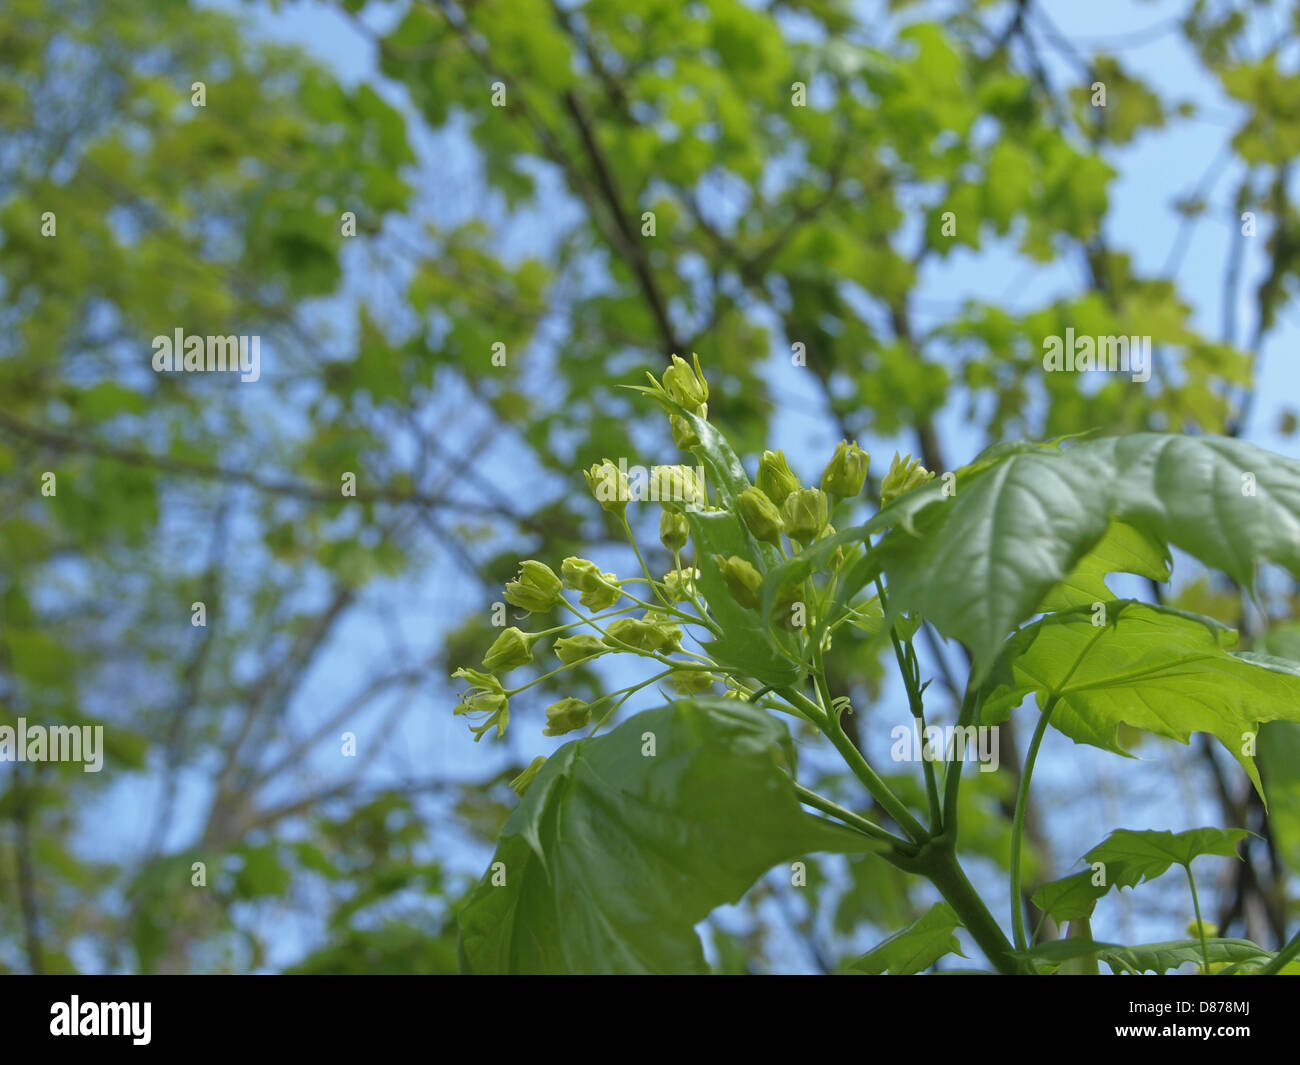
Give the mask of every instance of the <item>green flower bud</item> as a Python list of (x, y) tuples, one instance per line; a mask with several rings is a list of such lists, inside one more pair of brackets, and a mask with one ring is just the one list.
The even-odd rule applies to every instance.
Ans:
[(621, 596), (617, 578), (613, 573), (602, 572), (594, 562), (570, 556), (562, 561), (561, 572), (565, 586), (581, 592), (580, 603), (592, 610), (599, 611), (613, 605)]
[(842, 441), (836, 446), (835, 452), (824, 471), (821, 480), (822, 490), (841, 499), (855, 497), (860, 493), (865, 482), (870, 460), (869, 454), (854, 443)]
[(556, 640), (552, 648), (563, 664), (569, 665), (590, 657), (607, 653), (609, 649), (599, 636), (591, 634), (579, 634)]
[(507, 602), (528, 612), (545, 611), (557, 605), (561, 598), (562, 586), (561, 581), (547, 565), (534, 560), (527, 560), (520, 563), (520, 571), (515, 580), (506, 584), (504, 597)]
[(561, 700), (547, 707), (547, 726), (542, 733), (548, 736), (559, 736), (583, 727), (591, 720), (591, 706), (580, 699), (570, 697)]
[(584, 474), (591, 491), (604, 510), (620, 515), (625, 512), (630, 496), (627, 473), (606, 458), (601, 463), (592, 465)]
[(655, 627), (659, 634), (659, 642), (656, 649), (663, 653), (670, 653), (680, 649), (680, 644), (682, 633), (680, 626), (668, 615), (658, 610), (648, 610), (643, 616), (642, 620)]
[(604, 583), (598, 587), (594, 587), (582, 593), (579, 600), (581, 604), (595, 613), (606, 609), (618, 602), (622, 595), (616, 577), (613, 573), (604, 573), (602, 576)]
[(533, 659), (531, 647), (537, 636), (525, 633), (516, 627), (509, 627), (504, 630), (490, 647), (483, 660), (483, 665), (489, 670), (495, 672), (506, 672), (523, 665), (530, 663)]
[(709, 392), (707, 382), (701, 370), (697, 354), (693, 355), (694, 369), (675, 353), (671, 358), (672, 365), (662, 374), (663, 386), (673, 400), (682, 406), (694, 412), (706, 403)]
[(771, 618), (778, 627), (791, 632), (807, 626), (806, 607), (804, 598), (805, 590), (799, 582), (778, 587), (773, 596)]
[(781, 532), (784, 524), (778, 509), (765, 493), (753, 486), (743, 490), (737, 498), (736, 509), (751, 533), (757, 540), (780, 546), (781, 541)]
[[(700, 440), (693, 426), (684, 418), (678, 415), (670, 415), (670, 424), (674, 441), (677, 447), (682, 450), (689, 450), (700, 445)], [(699, 416), (704, 418), (707, 414), (707, 405), (703, 405), (703, 412)]]
[(826, 495), (821, 489), (811, 488), (792, 492), (786, 498), (782, 508), (782, 513), (787, 533), (792, 539), (805, 546), (812, 542), (825, 527), (828, 521), (828, 503)]
[(661, 514), (659, 535), (662, 543), (670, 551), (680, 551), (686, 544), (689, 538), (689, 524), (684, 515), (665, 509)]
[[(845, 558), (843, 545), (839, 545), (832, 554), (827, 567), (832, 571), (837, 571), (842, 567)], [(817, 538), (817, 541), (833, 536), (836, 532), (834, 526), (828, 523), (821, 533)]]
[(676, 671), (668, 678), (670, 686), (678, 693), (685, 695), (699, 694), (708, 690), (720, 679), (712, 673), (694, 670)]
[(891, 466), (882, 483), (881, 498), (882, 506), (932, 479), (935, 475), (921, 466), (919, 460), (913, 460), (910, 454), (900, 461), (899, 454), (895, 452)]
[(461, 667), (452, 674), (453, 678), (465, 679), (473, 685), (468, 691), (461, 693), (460, 702), (454, 712), (456, 716), (466, 715), (483, 718), (483, 724), (470, 726), (475, 735), (475, 742), (479, 741), (487, 730), (496, 725), (498, 738), (503, 736), (508, 723), (508, 699), (499, 680), (492, 674)]
[(761, 457), (756, 480), (757, 487), (765, 493), (774, 504), (780, 507), (791, 493), (800, 489), (801, 485), (796, 475), (792, 472), (782, 450), (774, 451), (766, 450)]
[(644, 650), (652, 650), (657, 642), (657, 635), (649, 625), (638, 619), (623, 618), (612, 622), (606, 628), (605, 642), (608, 646), (622, 651), (622, 643)]
[(610, 646), (622, 649), (619, 644), (625, 644), (642, 651), (650, 652), (669, 651), (675, 650), (680, 640), (681, 631), (678, 626), (661, 624), (654, 620), (623, 618), (611, 623), (607, 628), (607, 642)]
[(665, 595), (672, 604), (690, 599), (695, 591), (696, 583), (700, 576), (700, 570), (687, 568), (672, 570), (663, 577), (664, 591)]
[(515, 793), (521, 797), (545, 764), (547, 760), (546, 756), (538, 756), (532, 760), (522, 773), (511, 781), (509, 786)]
[(661, 465), (650, 468), (649, 499), (663, 503), (665, 509), (679, 513), (684, 505), (703, 506), (707, 499), (702, 473), (683, 465)]
[(602, 582), (602, 573), (596, 563), (585, 559), (571, 556), (565, 558), (561, 564), (561, 573), (563, 584), (570, 589), (581, 592), (599, 586)]
[(736, 556), (724, 559), (720, 556), (715, 556), (714, 560), (728, 589), (739, 604), (748, 609), (758, 609), (761, 602), (758, 593), (762, 583), (762, 574), (749, 562)]

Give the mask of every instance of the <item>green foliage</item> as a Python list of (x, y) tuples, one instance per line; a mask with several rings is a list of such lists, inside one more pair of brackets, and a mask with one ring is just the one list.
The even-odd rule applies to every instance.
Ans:
[(849, 972), (876, 975), (888, 972), (897, 975), (912, 975), (930, 967), (941, 957), (954, 953), (964, 956), (954, 932), (961, 924), (960, 919), (947, 903), (938, 903), (919, 919), (849, 964)]
[[(1258, 832), (1241, 844), (1259, 877), (1232, 884), (1277, 934), (1294, 919), (1294, 886), (1262, 854), (1300, 871), (1299, 726), (1284, 708), (1300, 652), (1285, 636), (1300, 603), (1260, 562), (1296, 568), (1295, 465), (1218, 436), (1246, 431), (1254, 369), (1300, 277), (1290, 175), (1297, 141), (1296, 79), (1255, 11), (1188, 0), (1172, 32), (1206, 86), (1234, 100), (1223, 182), (1179, 198), (1187, 222), (1256, 212), (1261, 236), (1223, 256), (1225, 307), (1252, 306), (1209, 332), (1175, 263), (1141, 273), (1110, 208), (1132, 144), (1185, 118), (1163, 74), (1082, 45), (1059, 77), (1041, 2), (1014, 20), (997, 4), (891, 3), (888, 20), (839, 2), (453, 0), (402, 5), (391, 20), (353, 0), (338, 5), (383, 79), (341, 79), (294, 47), (270, 45), (239, 4), (11, 0), (0, 14), (0, 286), (6, 294), (0, 352), (0, 722), (105, 725), (105, 772), (32, 765), (5, 778), (0, 799), (0, 968), (38, 971), (254, 969), (287, 915), (318, 929), (303, 971), (449, 971), (462, 886), (432, 856), (496, 838), (529, 757), (512, 750), (504, 765), (372, 787), (372, 744), (337, 777), (338, 723), (446, 697), (445, 673), (480, 660), (497, 635), (479, 598), (514, 575), (518, 557), (591, 556), (618, 571), (622, 523), (578, 490), (575, 469), (673, 443), (711, 479), (710, 509), (689, 512), (688, 542), (584, 598), (661, 634), (684, 628), (683, 651), (606, 643), (545, 594), (533, 598), (538, 664), (519, 665), (508, 742), (541, 730), (542, 706), (588, 706), (597, 744), (629, 695), (615, 671), (650, 665), (659, 684), (785, 714), (817, 792), (890, 837), (888, 853), (827, 860), (791, 933), (813, 941), (835, 913), (827, 967), (918, 917), (938, 889), (995, 968), (1014, 963), (1001, 934), (933, 846), (932, 788), (981, 873), (1051, 877), (1049, 849), (1012, 820), (1021, 765), (990, 774), (877, 772), (851, 756), (893, 723), (883, 655), (900, 666), (910, 703), (937, 720), (994, 721), (1018, 695), (1056, 698), (1049, 723), (1105, 750), (1129, 749), (1135, 725), (1161, 737), (1215, 734), (1262, 784), (1267, 809), (1245, 775), (1227, 774), (1223, 817)], [(811, 413), (847, 441), (884, 434), (865, 492), (831, 511), (811, 545), (755, 543), (733, 507), (776, 420)], [(261, 334), (266, 374), (256, 388), (148, 371), (149, 339), (181, 324), (190, 334)], [(1148, 383), (1042, 373), (1039, 343), (1065, 331), (1153, 337), (1159, 368)], [(927, 281), (937, 268), (1005, 269), (1085, 265), (1082, 281), (1039, 301), (935, 303)], [(706, 405), (649, 428), (618, 384), (698, 349), (712, 373)], [(1109, 573), (1167, 580), (1171, 545), (1218, 571), (1166, 591), (1165, 604), (1239, 628), (1253, 642), (1234, 656), (1205, 622), (1114, 599)], [(708, 931), (727, 971), (763, 970), (769, 949), (763, 882), (743, 899), (744, 931)], [(977, 440), (1123, 433), (1067, 446), (996, 445), (946, 484), (943, 427), (961, 422)], [(156, 800), (110, 857), (86, 856), (103, 805), (139, 786)], [(973, 651), (979, 687), (922, 676), (935, 627)], [(757, 610), (734, 600), (711, 560), (742, 559), (763, 577)], [(1094, 636), (1087, 610), (1099, 601), (1113, 612), (1086, 656), (1096, 690), (1064, 675), (1059, 657)], [(892, 448), (914, 451), (932, 484), (879, 483)], [(1062, 921), (1088, 904), (1077, 887), (1035, 894)], [(603, 652), (562, 658), (553, 676), (539, 664), (560, 641), (586, 638)], [(396, 628), (423, 642), (407, 659), (368, 642)], [(788, 447), (810, 486), (829, 455), (808, 456)], [(1106, 109), (1080, 96), (1095, 78), (1109, 86)], [(1124, 667), (1142, 675), (1130, 691), (1106, 679)], [(210, 889), (190, 885), (195, 860), (208, 862)], [(358, 497), (339, 497), (341, 472), (358, 474)], [(194, 601), (207, 603), (208, 627), (189, 624)], [(1244, 755), (1239, 730), (1257, 731), (1257, 755)], [(867, 502), (912, 487), (875, 516)], [(1258, 594), (1255, 611), (1225, 574)]]
[(1041, 972), (1049, 972), (1075, 959), (1093, 957), (1105, 962), (1118, 974), (1166, 973), (1187, 963), (1202, 965), (1207, 955), (1210, 965), (1240, 964), (1267, 958), (1269, 954), (1253, 942), (1237, 939), (1207, 939), (1204, 945), (1209, 954), (1203, 954), (1201, 940), (1190, 940), (1129, 946), (1072, 939), (1065, 939), (1042, 944), (1018, 955), (1036, 964)]
[(1105, 863), (1111, 882), (1121, 887), (1132, 887), (1159, 876), (1175, 863), (1188, 869), (1196, 857), (1203, 855), (1237, 856), (1237, 844), (1249, 834), (1241, 829), (1225, 830), (1214, 828), (1202, 828), (1174, 834), (1170, 832), (1116, 830), (1086, 856), (1088, 861)]
[[(961, 948), (956, 929), (968, 931), (998, 971), (1095, 971), (1095, 958), (1122, 972), (1167, 971), (1194, 960), (1203, 967), (1287, 961), (1250, 942), (1215, 939), (1202, 922), (1191, 864), (1198, 855), (1234, 856), (1247, 830), (1206, 828), (1181, 833), (1119, 830), (1087, 854), (1090, 870), (1039, 886), (1032, 899), (1045, 915), (1071, 924), (1070, 938), (1029, 947), (1022, 919), (1023, 833), (1030, 778), (1047, 723), (1077, 741), (1121, 754), (1121, 725), (1185, 742), (1197, 730), (1217, 736), (1261, 788), (1252, 753), (1260, 722), (1300, 721), (1300, 664), (1272, 655), (1229, 652), (1237, 633), (1212, 619), (1159, 605), (1110, 598), (1105, 578), (1118, 570), (1167, 579), (1172, 544), (1245, 581), (1254, 576), (1244, 560), (1270, 559), (1300, 573), (1300, 466), (1231, 440), (1192, 440), (1144, 433), (1060, 447), (1008, 444), (991, 448), (957, 476), (936, 481), (918, 464), (896, 458), (876, 515), (844, 533), (797, 531), (790, 503), (805, 493), (783, 486), (785, 521), (765, 524), (762, 543), (750, 531), (769, 502), (704, 413), (701, 397), (664, 375), (668, 385), (701, 412), (685, 410), (654, 378), (646, 392), (687, 425), (714, 491), (686, 507), (699, 594), (673, 594), (646, 569), (620, 494), (618, 512), (657, 606), (629, 591), (633, 581), (603, 578), (629, 606), (646, 614), (602, 625), (565, 601), (577, 623), (514, 638), (531, 644), (552, 632), (591, 626), (614, 651), (651, 659), (667, 669), (616, 694), (631, 693), (666, 675), (722, 677), (730, 697), (688, 699), (636, 715), (600, 737), (625, 699), (610, 704), (588, 738), (567, 744), (539, 770), (504, 829), (492, 865), (460, 916), (462, 958), (471, 971), (703, 972), (708, 966), (692, 927), (717, 906), (738, 900), (767, 867), (806, 851), (872, 849), (897, 869), (929, 879), (945, 900), (848, 966), (849, 971), (916, 973)], [(891, 641), (918, 732), (925, 731), (925, 690), (912, 641), (923, 619), (966, 643), (972, 660), (958, 727), (995, 727), (1032, 691), (1041, 713), (1021, 774), (1009, 848), (1014, 948), (968, 882), (955, 856), (963, 840), (960, 791), (964, 746), (939, 756), (944, 778), (924, 759), (924, 792), (891, 783), (874, 769), (842, 728), (851, 700), (831, 696), (823, 659), (836, 628), (847, 622)], [(1186, 871), (1200, 940), (1132, 947), (1092, 942), (1089, 919), (1111, 885), (1135, 887), (1174, 864)], [(826, 737), (899, 834), (795, 782), (793, 751), (775, 709)], [(760, 482), (772, 485), (773, 452), (764, 453)], [(781, 625), (783, 606), (803, 609), (802, 621)], [(703, 654), (683, 650), (684, 635), (693, 634)], [(659, 502), (674, 514), (684, 506), (674, 495)], [(796, 813), (800, 801), (832, 820)], [(598, 500), (605, 486), (588, 476)]]
[(1108, 892), (1113, 882), (1109, 877), (1116, 874), (1113, 865), (1108, 876), (1099, 877), (1091, 869), (1043, 884), (1033, 893), (1032, 900), (1034, 905), (1060, 923), (1086, 919), (1091, 916), (1098, 900)]
[(792, 860), (817, 850), (860, 851), (872, 843), (848, 829), (802, 811), (783, 765), (794, 755), (784, 728), (767, 713), (738, 700), (694, 699), (637, 714), (603, 737), (572, 742), (553, 755), (530, 785), (517, 811), (507, 820), (489, 870), (459, 915), (465, 966), (476, 972), (697, 972), (708, 970), (694, 926), (720, 904), (738, 901), (756, 878), (777, 862)]
[(1118, 753), (1126, 753), (1118, 738), (1121, 724), (1187, 743), (1193, 731), (1214, 734), (1259, 785), (1252, 743), (1260, 721), (1300, 720), (1300, 679), (1264, 669), (1228, 651), (1237, 635), (1212, 620), (1127, 600), (1101, 602), (1100, 608), (1082, 607), (1051, 615), (1018, 631), (1005, 646), (1002, 671), (993, 673), (980, 719), (986, 723), (997, 723), (1031, 691), (1036, 694), (1040, 709), (1052, 704), (1051, 724), (1072, 739)]
[(893, 610), (922, 613), (941, 631), (971, 648), (978, 678), (991, 666), (1007, 633), (1034, 613), (1051, 589), (1066, 578), (1104, 536), (1112, 518), (1184, 551), (1250, 587), (1258, 564), (1269, 560), (1300, 572), (1300, 464), (1232, 439), (1137, 434), (1080, 443), (1066, 449), (1028, 448), (957, 478), (955, 494), (945, 497), (941, 483), (920, 489), (925, 505), (908, 507), (881, 546), (882, 566), (891, 579)]

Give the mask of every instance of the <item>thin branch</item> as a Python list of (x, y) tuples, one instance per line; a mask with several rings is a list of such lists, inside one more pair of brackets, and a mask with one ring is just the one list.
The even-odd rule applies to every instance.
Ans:
[[(267, 477), (251, 471), (231, 469), (194, 460), (170, 457), (132, 448), (122, 447), (72, 433), (42, 428), (23, 421), (6, 412), (0, 411), (0, 431), (57, 450), (93, 455), (167, 474), (246, 485), (263, 492), (315, 502), (344, 502), (339, 487), (316, 484), (295, 479)], [(489, 514), (509, 520), (533, 531), (542, 531), (535, 520), (497, 502), (470, 502), (418, 491), (379, 486), (363, 491), (361, 498), (393, 504), (412, 504), (480, 515)]]

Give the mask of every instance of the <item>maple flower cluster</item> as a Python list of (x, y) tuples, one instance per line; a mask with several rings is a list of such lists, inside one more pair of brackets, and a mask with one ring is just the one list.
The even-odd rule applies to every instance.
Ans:
[[(576, 620), (542, 631), (526, 632), (515, 626), (504, 629), (485, 653), (481, 669), (457, 668), (452, 677), (468, 681), (455, 712), (471, 719), (476, 741), (494, 728), (499, 739), (507, 731), (510, 697), (554, 674), (616, 652), (654, 659), (665, 669), (650, 680), (590, 702), (567, 696), (546, 708), (545, 736), (558, 736), (603, 723), (633, 691), (663, 677), (680, 694), (701, 693), (721, 682), (734, 697), (749, 691), (741, 678), (719, 674), (707, 655), (684, 649), (683, 640), (692, 626), (717, 637), (722, 633), (700, 589), (701, 566), (712, 566), (733, 601), (746, 610), (761, 611), (763, 574), (751, 558), (713, 554), (682, 561), (692, 538), (692, 514), (724, 510), (718, 493), (712, 505), (698, 466), (654, 466), (660, 506), (659, 539), (675, 566), (657, 579), (652, 577), (626, 517), (629, 494), (625, 468), (605, 459), (583, 472), (588, 486), (602, 508), (620, 521), (642, 567), (642, 577), (622, 578), (585, 558), (565, 557), (557, 572), (534, 558), (520, 562), (518, 575), (504, 587), (504, 601), (528, 615), (567, 610)], [(871, 457), (854, 442), (840, 441), (815, 487), (804, 487), (781, 449), (762, 452), (753, 483), (735, 495), (730, 508), (756, 543), (773, 547), (785, 561), (836, 532), (829, 519), (837, 506), (860, 495), (867, 479)], [(692, 365), (675, 355), (660, 381), (651, 376), (649, 392), (667, 408), (674, 442), (683, 450), (699, 452), (707, 422), (709, 389), (696, 356)], [(880, 486), (882, 505), (934, 477), (914, 460), (896, 455)], [(533, 662), (537, 642), (554, 637), (551, 648), (561, 667), (518, 688), (508, 688), (501, 677)], [(776, 590), (774, 617), (783, 617), (782, 607), (803, 594), (798, 584)], [(512, 785), (521, 793), (546, 759), (540, 757)], [(843, 553), (836, 549), (832, 565), (843, 563)], [(571, 604), (565, 593), (577, 593), (578, 607)]]

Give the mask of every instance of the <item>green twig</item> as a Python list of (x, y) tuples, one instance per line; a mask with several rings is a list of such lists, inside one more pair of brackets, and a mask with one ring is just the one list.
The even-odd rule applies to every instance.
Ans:
[(816, 704), (794, 689), (778, 689), (781, 696), (794, 705), (803, 709), (828, 737), (857, 777), (876, 801), (914, 841), (923, 842), (929, 838), (924, 826), (916, 819), (866, 761), (861, 753), (844, 732), (833, 709), (829, 714), (823, 714)]
[[(961, 756), (949, 764), (945, 779), (943, 824), (945, 833), (955, 834), (958, 818), (959, 793), (965, 753), (964, 748)], [(972, 689), (968, 688), (959, 711), (957, 723), (958, 728), (967, 729), (977, 720), (983, 697), (982, 689)], [(965, 736), (965, 731), (954, 734)]]
[(665, 607), (671, 610), (672, 606), (668, 602), (666, 597), (660, 589), (658, 583), (654, 581), (649, 569), (640, 551), (637, 541), (626, 516), (626, 509), (620, 514), (622, 526), (644, 574), (652, 589)]
[[(930, 809), (931, 831), (938, 833), (942, 827), (942, 812), (936, 774), (932, 760), (925, 758), (926, 738), (923, 698), (920, 686), (919, 668), (914, 649), (909, 640), (905, 644), (899, 637), (896, 626), (891, 624), (889, 631), (897, 662), (908, 694), (909, 706), (921, 743), (923, 769)], [(884, 617), (888, 617), (888, 603), (882, 580), (878, 576), (874, 581)]]
[(1189, 862), (1185, 867), (1193, 902), (1196, 921), (1201, 947), (1205, 975), (1210, 975), (1210, 966), (1204, 926), (1195, 883)]
[(891, 833), (886, 829), (795, 782), (794, 786), (800, 801), (829, 815), (873, 839), (905, 848), (912, 846), (908, 841)]
[(1041, 714), (1032, 738), (1023, 769), (1015, 808), (1010, 862), (1013, 935), (1017, 949), (1022, 951), (1028, 949), (1025, 931), (1022, 892), (1021, 854), (1024, 826), (1031, 780), (1037, 756), (1052, 712), (1057, 702), (1057, 696), (1053, 695), (1049, 699)]

